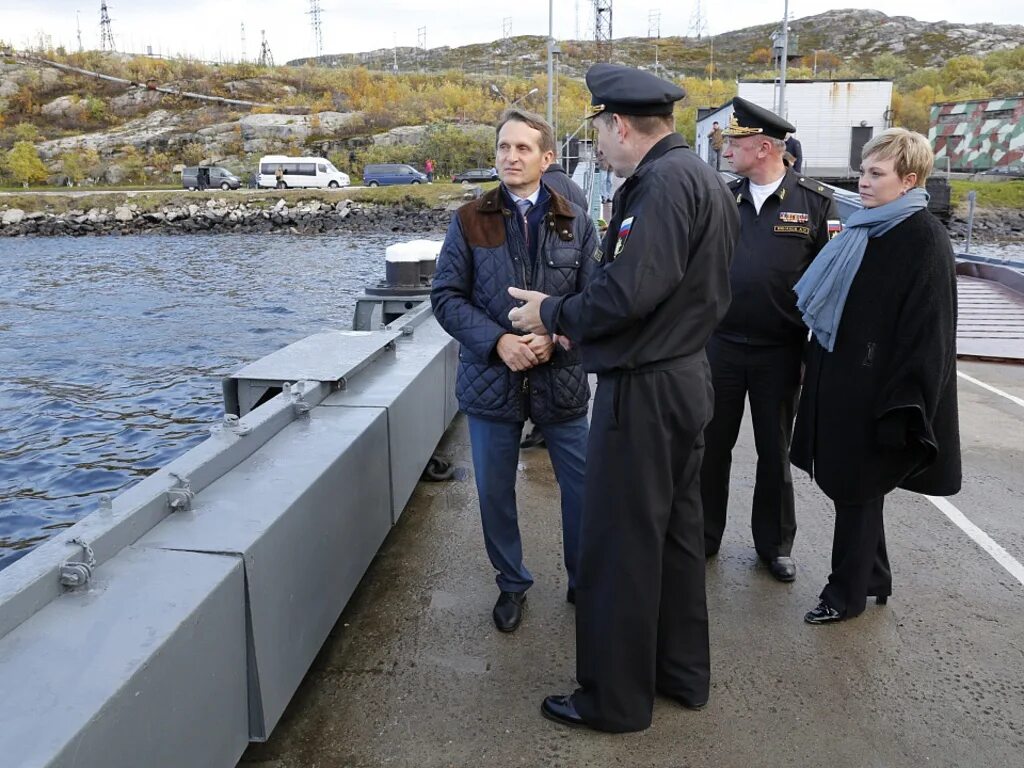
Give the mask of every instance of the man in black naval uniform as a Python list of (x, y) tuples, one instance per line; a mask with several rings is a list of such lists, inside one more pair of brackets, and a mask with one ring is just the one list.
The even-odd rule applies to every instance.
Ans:
[(738, 231), (738, 213), (724, 181), (673, 130), (673, 104), (686, 95), (680, 88), (649, 73), (611, 64), (595, 64), (587, 73), (599, 146), (612, 169), (626, 180), (616, 194), (612, 218), (601, 250), (592, 255), (604, 266), (582, 292), (559, 297), (509, 289), (524, 304), (509, 312), (515, 327), (564, 336), (581, 345), (584, 367), (598, 376), (588, 448), (576, 602), (577, 677), (580, 687), (571, 695), (548, 696), (541, 705), (544, 716), (561, 723), (614, 732), (643, 730), (650, 725), (656, 689), (688, 708), (701, 708), (708, 700), (710, 671), (702, 517), (699, 488), (704, 429), (711, 416), (712, 392), (704, 347), (729, 304), (728, 269)]
[(729, 185), (741, 219), (740, 238), (730, 270), (732, 304), (708, 345), (715, 394), (714, 417), (705, 433), (706, 445), (701, 481), (705, 524), (705, 549), (708, 557), (718, 552), (726, 523), (732, 453), (744, 411), (745, 399), (749, 396), (757, 459), (751, 525), (756, 552), (775, 578), (786, 583), (795, 579), (796, 565), (791, 555), (796, 526), (793, 489), (788, 457), (807, 331), (798, 311), (793, 286), (829, 238), (829, 230), (838, 231), (839, 218), (829, 189), (784, 165), (785, 135), (796, 130), (790, 123), (762, 107), (738, 97), (733, 100), (733, 115), (727, 129), (724, 156), (741, 177)]

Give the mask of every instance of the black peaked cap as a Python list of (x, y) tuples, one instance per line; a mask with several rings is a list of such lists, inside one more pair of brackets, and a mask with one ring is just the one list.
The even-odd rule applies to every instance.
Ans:
[(780, 139), (785, 139), (787, 134), (796, 132), (796, 128), (790, 123), (769, 110), (738, 96), (732, 100), (733, 114), (727, 127), (723, 132), (724, 135), (738, 137), (752, 135), (760, 135)]
[(605, 63), (599, 63), (590, 67), (586, 74), (586, 84), (592, 95), (591, 118), (603, 112), (640, 116), (672, 114), (675, 102), (685, 97), (685, 91), (680, 87), (648, 72), (629, 67)]

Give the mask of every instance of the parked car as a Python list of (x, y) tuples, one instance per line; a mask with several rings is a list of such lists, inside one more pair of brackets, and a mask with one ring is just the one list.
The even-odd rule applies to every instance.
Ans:
[(473, 168), (453, 175), (451, 179), (453, 183), (466, 182), (480, 182), (497, 181), (499, 177), (495, 169), (491, 168)]
[(428, 183), (428, 176), (409, 165), (403, 164), (371, 164), (366, 166), (363, 171), (364, 184), (371, 187), (400, 184), (413, 184)]
[(1011, 178), (1024, 178), (1024, 166), (997, 166), (984, 171), (981, 175), (988, 176), (993, 176)]
[(215, 166), (199, 166), (195, 167), (185, 167), (182, 171), (182, 185), (184, 189), (194, 190), (200, 188), (219, 188), (224, 190), (239, 189), (241, 182), (237, 176), (227, 169)]

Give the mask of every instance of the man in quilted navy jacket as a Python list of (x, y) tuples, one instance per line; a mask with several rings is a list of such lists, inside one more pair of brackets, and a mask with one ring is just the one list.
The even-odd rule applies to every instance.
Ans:
[(577, 352), (566, 340), (514, 331), (507, 316), (514, 303), (506, 290), (511, 286), (537, 289), (556, 296), (579, 292), (599, 267), (601, 254), (595, 228), (586, 212), (541, 182), (541, 174), (554, 158), (553, 128), (538, 115), (508, 109), (498, 125), (496, 154), (501, 186), (460, 208), (452, 219), (438, 263), (431, 295), (434, 312), (441, 326), (461, 344), (456, 387), (461, 410), (467, 414), (486, 551), (496, 571), (500, 595), (492, 613), (496, 628), (510, 633), (519, 626), (532, 576), (524, 565), (515, 494), (519, 444), (525, 419), (531, 419), (543, 433), (560, 489), (564, 555), (568, 578), (567, 600), (575, 603), (575, 581), (587, 436), (587, 414), (590, 389)]

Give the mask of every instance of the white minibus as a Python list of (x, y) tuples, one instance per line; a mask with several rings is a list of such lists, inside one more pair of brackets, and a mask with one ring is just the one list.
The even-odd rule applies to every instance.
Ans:
[(258, 186), (262, 188), (294, 188), (325, 187), (336, 188), (349, 186), (350, 180), (348, 175), (336, 169), (330, 161), (321, 157), (289, 157), (281, 155), (267, 155), (260, 159)]

